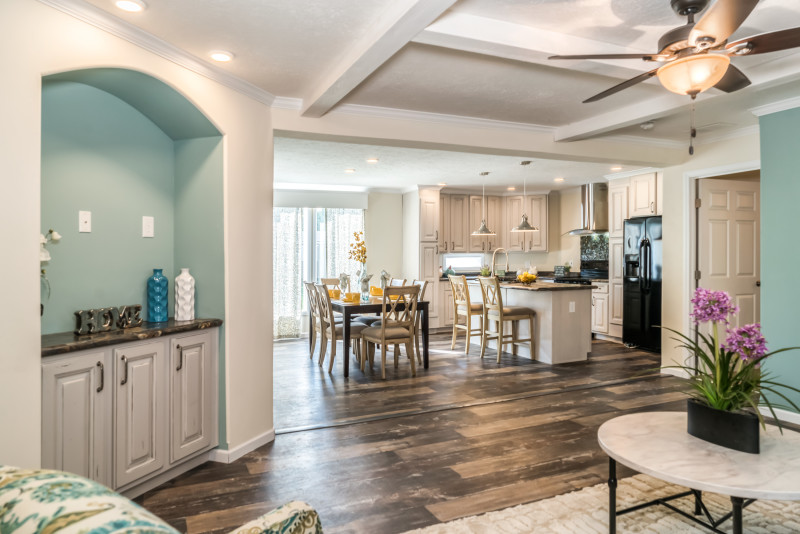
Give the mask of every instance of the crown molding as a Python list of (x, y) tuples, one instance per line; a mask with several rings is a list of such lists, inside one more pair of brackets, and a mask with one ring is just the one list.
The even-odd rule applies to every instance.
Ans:
[(628, 178), (652, 173), (660, 172), (664, 169), (660, 168), (650, 167), (646, 167), (644, 168), (636, 169), (629, 171), (620, 172), (611, 174), (603, 175), (606, 180), (612, 180), (624, 178)]
[(275, 99), (274, 95), (252, 84), (221, 69), (213, 66), (181, 49), (153, 35), (82, 0), (38, 0), (39, 2), (62, 12), (157, 55), (178, 65), (236, 91), (267, 106), (271, 106)]
[(301, 98), (297, 98), (277, 96), (274, 100), (271, 106), (273, 108), (290, 110), (294, 110), (298, 111), (302, 109), (302, 105), (303, 101)]
[(795, 108), (800, 107), (800, 97), (793, 97), (791, 98), (756, 107), (749, 109), (752, 114), (758, 117)]
[(760, 132), (760, 126), (757, 124), (730, 131), (724, 132), (714, 135), (698, 137), (695, 144), (701, 146), (741, 137), (754, 135), (758, 136)]
[(469, 127), (518, 130), (537, 133), (553, 133), (557, 128), (533, 124), (480, 118), (392, 108), (350, 104), (343, 104), (334, 109), (330, 113), (364, 116), (378, 118), (401, 120), (407, 120)]
[(613, 135), (611, 136), (599, 136), (594, 139), (630, 144), (651, 146), (654, 147), (671, 149), (682, 148), (685, 142), (670, 139), (658, 138), (652, 138), (630, 135)]

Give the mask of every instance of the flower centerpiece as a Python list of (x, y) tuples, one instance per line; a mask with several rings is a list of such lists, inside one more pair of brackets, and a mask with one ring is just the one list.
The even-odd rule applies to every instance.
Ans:
[(44, 302), (49, 299), (51, 290), (50, 283), (46, 275), (46, 271), (42, 264), (51, 260), (50, 252), (47, 250), (46, 245), (51, 242), (58, 243), (62, 237), (56, 230), (50, 229), (47, 234), (40, 234), (39, 242), (40, 246), (39, 256), (40, 256), (40, 304), (40, 315), (43, 315)]
[(366, 268), (367, 251), (362, 232), (353, 232), (354, 242), (350, 244), (349, 259), (357, 261), (361, 264), (361, 268), (357, 273), (360, 285), (361, 300), (365, 301), (369, 299), (369, 281), (373, 275), (367, 275)]
[[(766, 427), (758, 405), (762, 401), (782, 429), (774, 408), (784, 406), (773, 403), (769, 396), (782, 399), (797, 412), (800, 408), (780, 390), (783, 389), (800, 392), (797, 388), (775, 382), (768, 373), (761, 368), (763, 361), (772, 356), (798, 347), (785, 348), (769, 352), (759, 324), (751, 324), (731, 329), (729, 321), (739, 310), (726, 292), (698, 288), (692, 300), (693, 308), (691, 315), (695, 325), (710, 323), (710, 335), (697, 331), (697, 341), (671, 328), (665, 328), (678, 336), (674, 339), (694, 357), (695, 363), (667, 367), (680, 368), (687, 373), (692, 391), (688, 407), (688, 432), (696, 437), (745, 452), (758, 452), (758, 426)], [(721, 326), (726, 329), (724, 342), (720, 337)], [(735, 423), (730, 421), (731, 417), (738, 418)], [(761, 395), (766, 391), (770, 396)]]

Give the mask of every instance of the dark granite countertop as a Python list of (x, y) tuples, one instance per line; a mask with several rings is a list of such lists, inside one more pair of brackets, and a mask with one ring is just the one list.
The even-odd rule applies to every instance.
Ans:
[(66, 332), (42, 335), (42, 357), (50, 356), (112, 345), (153, 338), (184, 332), (211, 328), (221, 326), (223, 322), (221, 319), (197, 319), (189, 321), (176, 321), (171, 319), (166, 322), (154, 323), (143, 322), (141, 326), (127, 329), (121, 329), (80, 336), (75, 335), (71, 332)]

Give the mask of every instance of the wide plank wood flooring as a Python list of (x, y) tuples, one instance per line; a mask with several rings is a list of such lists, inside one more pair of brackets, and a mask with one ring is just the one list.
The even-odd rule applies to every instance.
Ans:
[[(499, 365), (492, 354), (481, 362), (478, 350), (463, 356), (463, 341), (451, 352), (448, 335), (432, 335), (431, 366), (413, 378), (404, 352), (397, 370), (390, 363), (386, 381), (380, 380), (379, 368), (363, 375), (352, 359), (350, 380), (343, 379), (340, 356), (331, 376), (308, 357), (307, 341), (275, 343), (275, 418), (279, 433), (274, 441), (231, 464), (208, 463), (138, 498), (139, 502), (183, 532), (227, 532), (292, 499), (308, 501), (320, 512), (325, 533), (394, 533), (538, 500), (603, 482), (607, 476), (608, 460), (597, 445), (596, 432), (602, 422), (626, 412), (685, 409), (684, 381), (652, 372), (659, 365), (659, 356), (596, 340), (589, 361), (551, 367), (505, 353)], [(633, 474), (620, 468), (619, 477)]]

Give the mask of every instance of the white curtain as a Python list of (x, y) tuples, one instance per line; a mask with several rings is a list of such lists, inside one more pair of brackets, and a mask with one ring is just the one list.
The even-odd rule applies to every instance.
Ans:
[(302, 319), (308, 308), (303, 281), (318, 281), (323, 277), (337, 277), (343, 272), (350, 274), (351, 280), (355, 280), (356, 273), (360, 267), (359, 263), (349, 259), (349, 246), (354, 240), (353, 233), (364, 231), (364, 209), (320, 208), (294, 208), (274, 207), (273, 212), (273, 282), (274, 338), (298, 338), (307, 329), (307, 323)]

